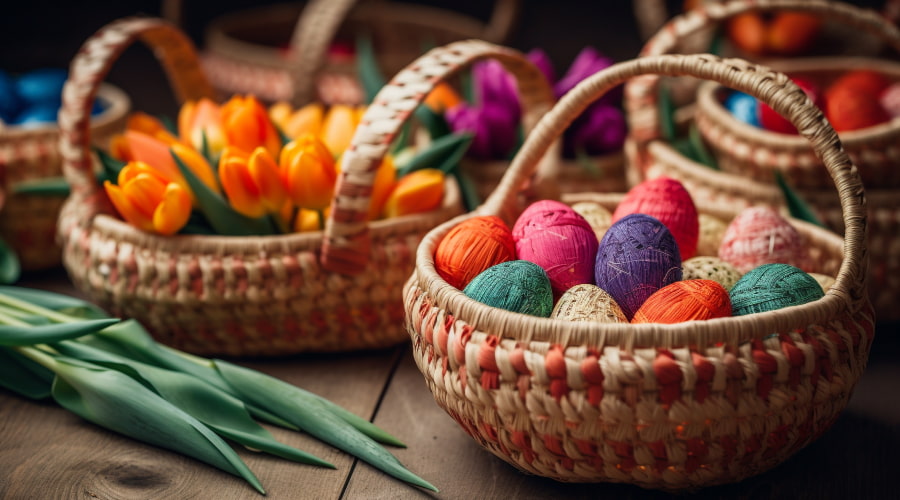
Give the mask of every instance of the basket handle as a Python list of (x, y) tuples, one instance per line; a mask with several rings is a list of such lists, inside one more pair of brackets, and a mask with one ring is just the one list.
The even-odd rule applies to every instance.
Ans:
[[(658, 30), (656, 34), (646, 42), (640, 53), (640, 57), (672, 53), (684, 39), (743, 13), (754, 11), (766, 12), (780, 10), (805, 11), (861, 29), (865, 33), (881, 38), (900, 54), (900, 29), (876, 11), (855, 6), (841, 1), (819, 0), (734, 0), (726, 2), (709, 2), (675, 17)], [(630, 131), (628, 151), (632, 163), (642, 176), (651, 160), (646, 149), (652, 141), (663, 138), (658, 101), (659, 75), (647, 75), (629, 81), (624, 88), (624, 103), (628, 118)]]
[[(433, 49), (420, 57), (398, 73), (381, 89), (365, 112), (349, 147), (342, 155), (342, 168), (325, 231), (322, 256), (323, 267), (330, 271), (353, 275), (365, 270), (370, 251), (369, 225), (367, 215), (375, 172), (391, 143), (415, 109), (438, 83), (456, 74), (463, 68), (478, 60), (490, 58), (498, 61), (516, 78), (523, 115), (522, 122), (527, 135), (555, 101), (550, 85), (540, 70), (518, 51), (478, 40), (468, 40), (453, 43)], [(541, 164), (542, 172), (559, 157), (555, 149)]]
[[(293, 104), (298, 107), (315, 99), (315, 80), (325, 66), (329, 46), (357, 0), (310, 0), (304, 8), (295, 27), (290, 43), (293, 60), (290, 66), (291, 78), (293, 86)], [(495, 0), (491, 18), (479, 38), (491, 42), (500, 42), (509, 34), (518, 14), (520, 0)]]
[(215, 92), (202, 71), (194, 45), (186, 35), (175, 26), (161, 19), (134, 17), (114, 21), (103, 27), (86, 40), (72, 61), (62, 95), (62, 105), (59, 113), (60, 143), (63, 171), (74, 196), (89, 198), (101, 189), (94, 176), (91, 148), (90, 125), (91, 110), (98, 90), (113, 64), (127, 47), (138, 40), (146, 44), (155, 54), (166, 72), (179, 103), (204, 97), (215, 98)]
[[(857, 170), (843, 149), (839, 138), (820, 110), (808, 98), (805, 93), (784, 74), (740, 59), (723, 59), (710, 54), (648, 56), (616, 64), (587, 78), (560, 99), (556, 105), (544, 116), (527, 138), (498, 185), (481, 208), (483, 213), (503, 216), (504, 208), (514, 205), (522, 181), (534, 172), (538, 161), (564, 129), (593, 102), (617, 85), (646, 75), (685, 76), (711, 80), (752, 95), (789, 119), (810, 143), (834, 180), (840, 199), (845, 226), (843, 262), (836, 278), (835, 293), (856, 303), (865, 297), (865, 283), (868, 258), (865, 241), (867, 227), (865, 191)], [(828, 299), (835, 307), (839, 300)]]

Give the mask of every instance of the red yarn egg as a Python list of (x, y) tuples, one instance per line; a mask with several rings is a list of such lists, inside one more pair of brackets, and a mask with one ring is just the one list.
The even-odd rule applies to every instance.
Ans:
[(743, 209), (731, 222), (726, 229), (721, 242), (718, 253), (719, 258), (731, 264), (741, 273), (745, 273), (763, 264), (782, 263), (805, 269), (806, 251), (802, 237), (798, 231), (783, 217), (771, 207), (763, 206), (756, 206)]
[(535, 263), (544, 269), (550, 279), (555, 297), (559, 297), (568, 289), (579, 284), (589, 283), (593, 285), (594, 261), (599, 243), (597, 236), (587, 220), (568, 205), (554, 200), (543, 200), (532, 203), (517, 218), (512, 230), (517, 258)]
[(691, 195), (677, 179), (662, 176), (644, 181), (630, 189), (615, 209), (612, 218), (613, 224), (628, 214), (641, 213), (654, 217), (665, 225), (675, 239), (682, 261), (695, 256), (699, 234), (699, 216)]
[(697, 320), (705, 320), (722, 317), (728, 317), (732, 315), (731, 303), (728, 292), (722, 285), (715, 281), (704, 279), (691, 279), (672, 283), (660, 289), (651, 295), (634, 314), (631, 323), (664, 323), (669, 324)]
[(477, 216), (466, 220), (450, 230), (437, 246), (434, 257), (435, 266), (439, 275), (455, 288), (464, 289), (474, 277), (489, 268), (502, 262), (510, 261), (516, 258), (515, 245), (511, 230), (503, 220), (493, 215)]

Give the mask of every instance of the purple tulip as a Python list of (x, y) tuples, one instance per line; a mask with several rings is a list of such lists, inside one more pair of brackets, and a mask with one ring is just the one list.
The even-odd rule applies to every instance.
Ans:
[(501, 63), (495, 60), (487, 60), (474, 64), (473, 69), (473, 76), (476, 92), (475, 99), (479, 106), (491, 106), (504, 110), (518, 121), (521, 114), (516, 79), (505, 69)]
[(519, 116), (510, 114), (507, 108), (487, 102), (478, 107), (462, 104), (448, 110), (445, 116), (453, 132), (470, 132), (474, 134), (473, 139), (468, 151), (470, 157), (481, 160), (489, 160), (506, 158), (512, 151), (516, 144), (518, 131)]
[(548, 82), (552, 83), (556, 81), (556, 73), (552, 62), (546, 52), (539, 48), (536, 48), (529, 52), (526, 57), (531, 62), (543, 73)]
[[(565, 94), (586, 78), (608, 67), (614, 63), (613, 59), (605, 56), (592, 47), (588, 46), (581, 50), (572, 63), (565, 74), (554, 86), (554, 91), (557, 98)], [(621, 102), (621, 86), (618, 86), (610, 92), (603, 96), (599, 101), (611, 104)]]
[(600, 102), (595, 102), (569, 127), (564, 138), (564, 148), (567, 156), (573, 156), (577, 152), (583, 152), (589, 155), (599, 155), (619, 150), (623, 147), (627, 131), (627, 127), (624, 116), (621, 110), (611, 105)]

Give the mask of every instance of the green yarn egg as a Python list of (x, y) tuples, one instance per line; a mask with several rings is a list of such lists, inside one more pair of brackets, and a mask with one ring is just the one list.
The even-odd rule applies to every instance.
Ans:
[(553, 308), (553, 294), (549, 277), (541, 267), (529, 261), (521, 260), (514, 260), (501, 263), (488, 268), (473, 278), (463, 291), (465, 295), (486, 305), (524, 314), (549, 318)]
[(822, 288), (816, 279), (809, 274), (794, 266), (780, 263), (773, 263), (759, 266), (747, 272), (734, 285), (730, 291), (730, 297), (732, 304), (732, 314), (736, 316), (768, 311), (815, 301), (824, 296)]

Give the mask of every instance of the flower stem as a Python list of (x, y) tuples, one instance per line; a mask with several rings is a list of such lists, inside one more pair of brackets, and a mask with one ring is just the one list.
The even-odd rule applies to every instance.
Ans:
[(66, 323), (78, 321), (81, 319), (46, 308), (0, 293), (0, 304), (24, 311), (34, 314), (46, 317), (48, 319), (61, 323)]

